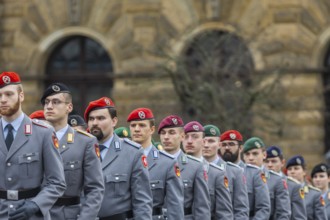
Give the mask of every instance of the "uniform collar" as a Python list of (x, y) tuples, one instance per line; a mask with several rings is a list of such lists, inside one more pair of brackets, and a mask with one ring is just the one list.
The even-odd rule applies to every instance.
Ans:
[(172, 157), (173, 155), (176, 160), (178, 157), (181, 153), (182, 152), (180, 148), (179, 151), (172, 155)]
[(69, 126), (68, 127), (68, 123), (66, 126), (61, 129), (57, 131), (56, 130), (56, 135), (59, 141), (60, 140), (61, 140), (64, 135), (66, 132)]
[(21, 115), (16, 118), (16, 119), (9, 123), (10, 122), (5, 121), (3, 117), (1, 119), (3, 128), (4, 128), (9, 124), (11, 124), (13, 127), (15, 131), (19, 131), (18, 130), (24, 118), (24, 114), (22, 112)]
[(144, 149), (144, 155), (147, 156), (148, 156), (148, 155), (151, 150), (153, 146), (152, 143), (150, 146)]
[(216, 164), (218, 164), (219, 160), (220, 162), (220, 157), (218, 156), (216, 156), (216, 159), (212, 161), (211, 162), (211, 163)]
[(105, 146), (108, 150), (114, 138), (114, 135), (113, 135), (101, 144), (100, 142), (99, 145), (102, 145)]

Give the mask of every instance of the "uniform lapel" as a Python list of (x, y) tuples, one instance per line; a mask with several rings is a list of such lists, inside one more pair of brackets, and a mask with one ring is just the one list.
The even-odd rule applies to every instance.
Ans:
[[(17, 132), (9, 151), (7, 155), (7, 160), (18, 150), (29, 140), (29, 135), (25, 134), (25, 126), (27, 125), (31, 127), (32, 130), (32, 121), (25, 115), (24, 114), (24, 118)], [(33, 129), (32, 132), (33, 134)]]
[(120, 152), (121, 152), (121, 149), (117, 150), (115, 150), (115, 143), (118, 142), (121, 148), (122, 146), (122, 142), (116, 134), (113, 134), (114, 136), (107, 153), (106, 154), (101, 163), (103, 170), (106, 167), (114, 160), (118, 157)]
[[(147, 157), (148, 166), (148, 170), (150, 170), (157, 164), (157, 160), (159, 156), (159, 153), (154, 146), (153, 146), (149, 152), (148, 156)], [(154, 151), (157, 151), (157, 158), (154, 157)]]
[[(67, 130), (59, 142), (59, 149), (61, 154), (62, 154), (70, 148), (70, 144), (72, 144), (74, 139), (73, 140), (74, 136), (74, 130), (69, 126)], [(69, 141), (69, 136), (72, 135), (72, 142), (70, 139), (70, 143)], [(70, 138), (71, 139), (71, 136)]]
[(3, 132), (3, 129), (1, 121), (0, 122), (0, 151), (5, 155), (9, 154), (8, 153), (7, 146), (6, 148), (5, 140)]

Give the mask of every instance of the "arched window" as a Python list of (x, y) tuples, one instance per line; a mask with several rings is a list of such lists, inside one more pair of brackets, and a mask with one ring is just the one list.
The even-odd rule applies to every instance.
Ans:
[(228, 32), (217, 30), (210, 30), (200, 34), (191, 40), (183, 55), (183, 65), (185, 67), (181, 74), (186, 71), (184, 80), (180, 88), (185, 88), (183, 99), (186, 113), (192, 118), (198, 119), (207, 123), (215, 123), (221, 126), (221, 130), (234, 128), (244, 130), (249, 133), (250, 128), (242, 128), (242, 122), (249, 125), (250, 119), (250, 109), (248, 109), (248, 99), (245, 98), (246, 92), (246, 88), (251, 84), (251, 74), (254, 68), (253, 65), (252, 57), (245, 43), (240, 37)]
[(45, 82), (45, 87), (54, 82), (62, 82), (68, 85), (73, 94), (73, 98), (74, 110), (83, 115), (84, 110), (90, 101), (97, 99), (103, 96), (111, 96), (111, 92), (113, 85), (113, 68), (111, 59), (106, 50), (97, 42), (89, 38), (82, 36), (72, 36), (67, 38), (66, 38), (59, 42), (51, 53), (46, 66), (46, 72), (47, 74)]
[(329, 151), (330, 149), (330, 104), (330, 45), (326, 53), (324, 62), (325, 70), (323, 73), (324, 92), (325, 106), (325, 111), (324, 115), (325, 123), (324, 122), (325, 128), (325, 151)]

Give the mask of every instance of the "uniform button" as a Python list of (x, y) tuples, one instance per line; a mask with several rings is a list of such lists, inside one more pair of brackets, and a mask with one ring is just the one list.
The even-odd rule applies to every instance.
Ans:
[(119, 177), (115, 177), (115, 180), (119, 180)]
[(31, 157), (27, 157), (27, 160), (31, 160)]
[(7, 163), (8, 168), (10, 165), (11, 167), (11, 163)]
[(66, 148), (65, 144), (64, 146), (63, 144), (62, 148)]
[(189, 185), (185, 183), (184, 185), (186, 186)]
[(152, 184), (152, 187), (155, 187), (155, 184)]
[(74, 165), (71, 165), (71, 168), (74, 168)]
[(12, 177), (11, 179), (9, 176), (8, 181), (12, 181)]
[(9, 208), (13, 209), (11, 208), (14, 208), (14, 205), (10, 204), (9, 207)]

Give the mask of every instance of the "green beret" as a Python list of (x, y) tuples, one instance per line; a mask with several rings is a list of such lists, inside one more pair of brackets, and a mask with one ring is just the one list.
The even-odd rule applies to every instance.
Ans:
[(244, 143), (243, 152), (244, 153), (253, 149), (259, 149), (264, 148), (266, 147), (264, 143), (260, 138), (256, 137), (253, 137), (249, 139)]
[(206, 137), (220, 137), (220, 132), (219, 128), (213, 125), (208, 125), (204, 126), (204, 132)]
[(130, 132), (128, 128), (124, 127), (118, 127), (120, 128), (116, 128), (114, 131), (119, 137), (124, 138), (130, 138)]

